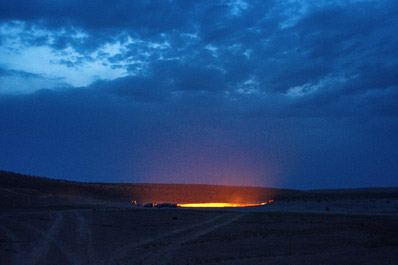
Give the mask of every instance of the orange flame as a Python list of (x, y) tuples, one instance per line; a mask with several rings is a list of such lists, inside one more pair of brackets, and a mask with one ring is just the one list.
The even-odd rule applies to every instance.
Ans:
[(250, 204), (232, 203), (197, 203), (181, 204), (177, 204), (177, 206), (182, 207), (205, 207), (213, 208), (230, 207), (241, 207), (258, 206), (267, 204), (267, 202), (262, 202), (264, 203), (254, 204)]

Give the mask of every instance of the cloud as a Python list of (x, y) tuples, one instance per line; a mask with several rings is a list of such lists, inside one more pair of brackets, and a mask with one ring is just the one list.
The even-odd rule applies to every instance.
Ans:
[[(133, 176), (131, 180), (217, 183), (225, 175), (243, 175), (245, 169), (256, 184), (265, 185), (273, 179), (286, 179), (285, 187), (321, 187), (324, 180), (329, 185), (346, 186), (377, 185), (371, 175), (380, 177), (387, 186), (394, 182), (392, 175), (397, 169), (391, 158), (397, 155), (398, 143), (392, 132), (397, 132), (398, 76), (396, 59), (398, 55), (397, 16), (398, 5), (390, 1), (269, 1), (175, 1), (87, 1), (16, 1), (0, 4), (0, 119), (2, 126), (0, 160), (4, 168), (56, 176), (67, 176), (72, 164), (75, 168), (72, 175), (109, 180), (106, 176)], [(22, 166), (19, 162), (21, 152), (25, 161), (31, 161)], [(314, 184), (305, 184), (305, 178)]]
[[(302, 1), (256, 3), (247, 4), (243, 1), (227, 1), (222, 4), (205, 1), (189, 4), (180, 1), (139, 3), (121, 2), (117, 5), (85, 3), (84, 14), (80, 2), (71, 1), (66, 3), (53, 2), (34, 13), (35, 8), (41, 7), (41, 2), (30, 1), (23, 12), (12, 4), (3, 5), (0, 9), (4, 11), (3, 22), (3, 64), (10, 69), (63, 78), (70, 86), (88, 86), (98, 80), (110, 80), (125, 76), (147, 76), (157, 71), (156, 67), (166, 61), (174, 63), (167, 71), (172, 75), (180, 77), (175, 85), (194, 89), (214, 90), (214, 87), (233, 89), (251, 78), (256, 78), (259, 90), (285, 93), (293, 88), (317, 83), (329, 76), (338, 75), (352, 76), (360, 73), (360, 65), (383, 60), (383, 64), (388, 61), (397, 41), (395, 35), (391, 34), (396, 23), (396, 16), (385, 16), (385, 12), (391, 13), (397, 5), (378, 2), (325, 2), (310, 4)], [(39, 61), (40, 65), (17, 63), (29, 59)], [(124, 15), (126, 10), (134, 10), (134, 15)], [(211, 78), (214, 84), (211, 89), (206, 83)], [(12, 43), (21, 49), (9, 50)], [(289, 22), (284, 21), (289, 17), (295, 17)], [(55, 23), (54, 16), (60, 18)], [(355, 61), (350, 66), (347, 61)], [(180, 75), (185, 71), (185, 79)], [(145, 15), (149, 9), (151, 15)], [(372, 9), (372, 16), (367, 15)]]

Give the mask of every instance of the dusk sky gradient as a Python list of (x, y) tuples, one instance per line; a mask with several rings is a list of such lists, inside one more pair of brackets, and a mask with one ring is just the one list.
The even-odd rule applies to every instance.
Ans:
[(290, 0), (286, 1), (213, 1), (160, 0), (156, 1), (5, 0), (0, 2), (0, 170), (80, 181), (186, 183), (265, 186), (305, 189), (398, 186), (398, 1), (345, 0), (325, 1)]

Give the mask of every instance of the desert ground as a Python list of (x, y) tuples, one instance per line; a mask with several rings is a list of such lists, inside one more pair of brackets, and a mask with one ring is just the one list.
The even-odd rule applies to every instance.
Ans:
[[(26, 179), (16, 174), (4, 173), (0, 179), (0, 264), (176, 264), (398, 264), (398, 188), (378, 189), (312, 191), (308, 192), (283, 190), (274, 192), (275, 201), (266, 205), (241, 208), (148, 208), (134, 206), (124, 195), (115, 199), (114, 194), (129, 194), (124, 185), (87, 184), (71, 183), (39, 178)], [(151, 199), (178, 198), (187, 202), (196, 200), (209, 192), (217, 191), (215, 187), (193, 186), (187, 187), (196, 193), (191, 197), (178, 193), (178, 186), (148, 185), (138, 187), (153, 192), (139, 194), (151, 194)], [(253, 189), (242, 188), (241, 198), (245, 198), (246, 191), (252, 194)]]
[[(287, 211), (287, 202), (282, 203), (280, 212), (277, 212), (278, 204), (247, 208), (219, 209), (165, 209), (123, 208), (109, 207), (86, 209), (66, 209), (4, 210), (0, 212), (0, 264), (398, 264), (398, 211), (388, 213), (374, 213), (351, 214), (321, 210), (322, 205), (315, 211), (298, 211), (296, 202), (292, 202), (292, 212)], [(391, 201), (385, 204), (397, 208), (398, 201)], [(306, 201), (312, 206), (320, 203)], [(368, 203), (360, 202), (360, 208)], [(376, 202), (368, 202), (370, 206)]]

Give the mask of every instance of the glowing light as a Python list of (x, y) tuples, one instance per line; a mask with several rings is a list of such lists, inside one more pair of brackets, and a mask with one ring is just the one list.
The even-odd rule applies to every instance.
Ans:
[(206, 207), (213, 208), (232, 207), (241, 207), (258, 206), (267, 204), (267, 202), (262, 202), (264, 203), (254, 204), (249, 204), (231, 203), (197, 203), (181, 204), (177, 204), (177, 206), (182, 207), (192, 207), (197, 208)]

